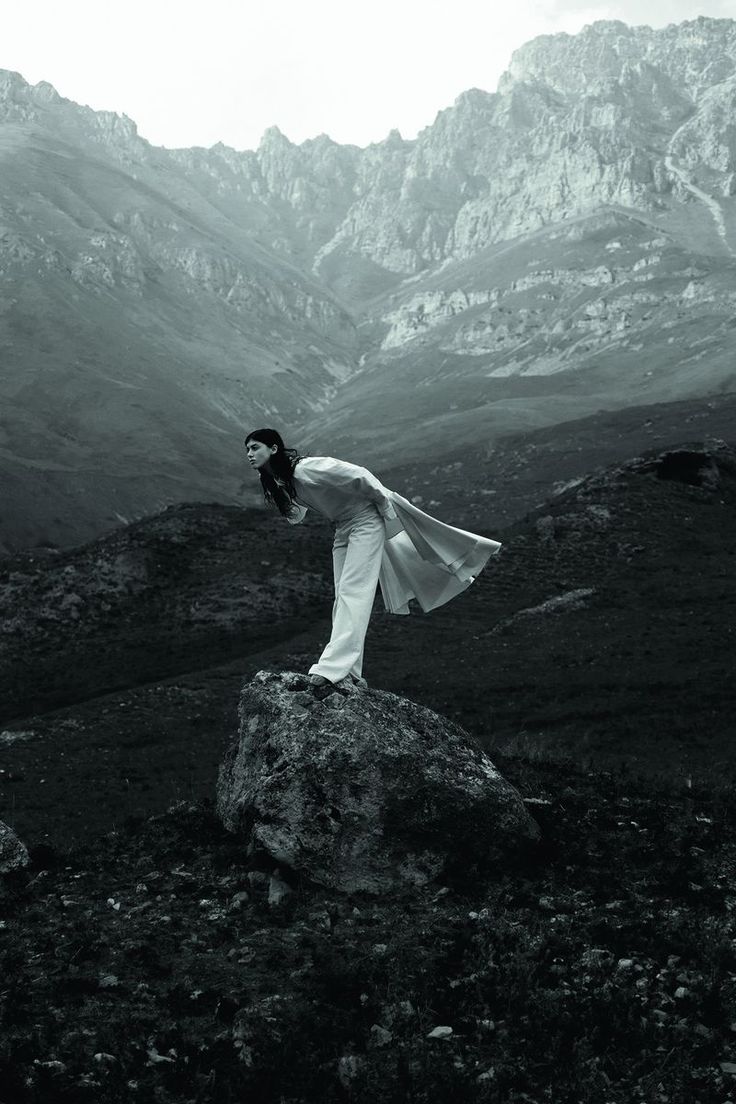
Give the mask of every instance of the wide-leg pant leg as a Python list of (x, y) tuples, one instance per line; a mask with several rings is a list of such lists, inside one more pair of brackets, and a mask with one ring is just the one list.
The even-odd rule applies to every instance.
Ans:
[(371, 511), (337, 527), (333, 549), (333, 564), (335, 588), (331, 637), (320, 658), (310, 669), (310, 673), (316, 673), (335, 683), (349, 674), (361, 676), (365, 638), (369, 623), (379, 575), (385, 539), (385, 525), (378, 511)]

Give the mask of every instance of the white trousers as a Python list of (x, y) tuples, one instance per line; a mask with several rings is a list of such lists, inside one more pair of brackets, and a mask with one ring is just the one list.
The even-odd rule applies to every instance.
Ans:
[(333, 563), (335, 594), (332, 613), (332, 630), (330, 639), (318, 661), (310, 667), (309, 673), (316, 673), (335, 683), (350, 674), (360, 677), (362, 672), (364, 645), (379, 576), (385, 540), (385, 527), (383, 519), (377, 509), (372, 505), (355, 516), (337, 525), (333, 545)]

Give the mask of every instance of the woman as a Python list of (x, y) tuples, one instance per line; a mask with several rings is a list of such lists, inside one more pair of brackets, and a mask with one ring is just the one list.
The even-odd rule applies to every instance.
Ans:
[(365, 686), (362, 674), (364, 643), (378, 581), (387, 611), (398, 614), (409, 614), (408, 601), (415, 597), (425, 612), (443, 604), (468, 587), (491, 556), (499, 550), (500, 543), (445, 524), (422, 512), (406, 499), (383, 486), (367, 469), (329, 457), (299, 457), (295, 450), (286, 448), (278, 432), (267, 428), (254, 431), (244, 439), (250, 464), (258, 470), (266, 501), (277, 508), (292, 525), (302, 522), (309, 507), (330, 520), (334, 527), (333, 562), (335, 591), (331, 637), (318, 661), (309, 668), (310, 680), (316, 686), (347, 680)]

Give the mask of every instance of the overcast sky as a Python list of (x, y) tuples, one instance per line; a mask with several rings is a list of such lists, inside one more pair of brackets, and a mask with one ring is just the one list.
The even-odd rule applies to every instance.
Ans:
[(370, 0), (154, 0), (127, 0), (123, 4), (97, 0), (7, 0), (3, 6), (0, 68), (15, 70), (33, 84), (45, 79), (69, 100), (130, 115), (144, 137), (157, 146), (208, 146), (220, 141), (239, 149), (256, 148), (265, 128), (275, 124), (295, 143), (325, 132), (338, 142), (364, 145), (383, 139), (393, 127), (410, 139), (467, 88), (476, 87), (493, 91), (515, 48), (539, 34), (573, 32), (598, 19), (619, 19), (631, 24), (658, 27), (702, 16), (736, 18), (736, 0), (628, 0)]

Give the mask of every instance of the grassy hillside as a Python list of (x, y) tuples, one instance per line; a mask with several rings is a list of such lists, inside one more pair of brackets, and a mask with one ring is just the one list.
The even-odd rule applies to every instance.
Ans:
[(297, 534), (277, 515), (231, 507), (199, 505), (174, 507), (102, 539), (66, 553), (26, 554), (0, 561), (0, 605), (3, 621), (0, 636), (0, 718), (12, 717), (94, 697), (114, 689), (155, 681), (168, 674), (208, 666), (234, 655), (260, 650), (263, 634), (287, 638), (328, 599), (332, 589), (323, 572), (330, 545), (311, 524)]
[(311, 414), (298, 426), (303, 436), (338, 455), (357, 452), (371, 463), (418, 462), (433, 453), (445, 456), (460, 446), (494, 445), (516, 434), (626, 407), (698, 398), (736, 390), (736, 370), (731, 352), (734, 330), (733, 258), (684, 244), (679, 234), (629, 211), (604, 209), (482, 251), (469, 260), (444, 265), (437, 273), (406, 281), (401, 290), (372, 304), (360, 329), (364, 349), (361, 371), (344, 382), (326, 412)]

